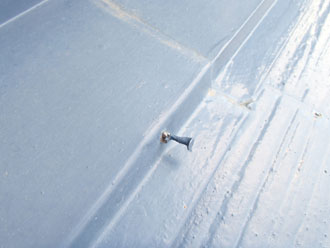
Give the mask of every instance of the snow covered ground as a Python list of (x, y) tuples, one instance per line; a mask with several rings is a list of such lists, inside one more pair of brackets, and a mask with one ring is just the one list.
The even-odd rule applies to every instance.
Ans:
[(329, 2), (320, 0), (301, 2), (279, 1), (230, 60), (224, 69), (212, 84), (207, 96), (181, 130), (179, 134), (195, 137), (194, 151), (190, 153), (176, 144), (170, 145), (153, 167), (117, 218), (111, 221), (97, 240), (96, 247), (106, 247), (111, 244), (118, 246), (205, 247), (330, 247), (330, 197), (327, 192), (330, 185), (329, 114), (330, 64), (330, 27)]
[[(240, 1), (236, 4), (225, 1), (186, 1), (173, 10), (174, 0), (162, 5), (157, 2), (95, 0), (91, 1), (53, 1), (49, 0), (21, 17), (0, 25), (0, 40), (2, 57), (0, 63), (0, 153), (0, 247), (255, 247), (330, 247), (330, 145), (330, 99), (330, 1), (324, 0)], [(195, 141), (192, 153), (176, 143), (163, 144), (159, 142), (160, 132), (165, 129), (179, 135), (193, 137)]]

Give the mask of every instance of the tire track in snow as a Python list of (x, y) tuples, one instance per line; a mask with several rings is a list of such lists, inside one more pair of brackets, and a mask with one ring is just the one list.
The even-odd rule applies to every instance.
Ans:
[(235, 181), (231, 187), (229, 197), (228, 197), (224, 199), (220, 208), (218, 212), (221, 213), (216, 216), (216, 217), (212, 223), (209, 230), (209, 235), (208, 239), (203, 245), (203, 246), (208, 247), (212, 247), (212, 243), (216, 234), (218, 225), (219, 225), (226, 214), (228, 210), (228, 206), (229, 202), (233, 196), (236, 192), (245, 175), (246, 169), (248, 165), (251, 161), (260, 143), (263, 139), (269, 126), (273, 119), (277, 111), (282, 99), (282, 97), (280, 97), (276, 100), (275, 104), (272, 109), (267, 121), (264, 125), (257, 139), (252, 146), (249, 154), (243, 165), (239, 171), (238, 174), (238, 180)]
[[(201, 200), (202, 197), (204, 196), (208, 186), (222, 163), (222, 162), (230, 153), (232, 151), (227, 149), (220, 157), (220, 158), (217, 163), (216, 161), (217, 166), (212, 170), (212, 172), (207, 178), (206, 182), (202, 183), (204, 184), (199, 187), (200, 188), (199, 192), (196, 193), (195, 196), (197, 195), (196, 199), (192, 201), (194, 202), (194, 203), (189, 215), (187, 216), (191, 216), (194, 210)], [(188, 217), (189, 220), (186, 220), (184, 225), (178, 233), (178, 234), (175, 239), (171, 242), (171, 247), (180, 247), (184, 246), (184, 242), (181, 237), (185, 237), (187, 232), (190, 230), (193, 224), (193, 221)], [(244, 119), (238, 119), (234, 125), (236, 128), (232, 129), (232, 130), (229, 136), (230, 138), (229, 144), (228, 142), (227, 147), (231, 147), (234, 144), (238, 137), (238, 132), (240, 128), (241, 127), (245, 124), (247, 120), (246, 116), (242, 118)], [(218, 146), (214, 144), (214, 148), (212, 152), (212, 156), (210, 158), (211, 162), (216, 150), (218, 150)], [(221, 137), (219, 136), (215, 139), (219, 141), (218, 137)], [(209, 161), (206, 162), (209, 163)], [(220, 130), (222, 129), (217, 129)]]
[[(246, 124), (248, 118), (245, 117), (244, 120), (239, 121), (239, 124), (235, 124), (236, 128), (231, 131), (230, 137), (232, 137), (231, 141), (227, 145), (228, 149), (226, 149), (225, 153), (221, 155), (220, 159), (212, 158), (208, 159), (217, 165), (211, 174), (208, 178), (207, 183), (202, 186), (202, 193), (197, 192), (198, 198), (193, 205), (192, 209), (189, 215), (188, 220), (185, 221), (185, 225), (181, 229), (176, 237), (171, 243), (170, 247), (180, 247), (185, 246), (185, 238), (189, 232), (191, 228), (193, 228), (195, 220), (194, 217), (195, 216), (194, 211), (196, 211), (197, 205), (199, 205), (202, 201), (201, 197), (203, 197), (208, 193), (206, 193), (210, 184), (218, 172), (221, 165), (223, 165), (225, 160), (227, 160), (235, 146), (240, 145), (239, 141), (240, 137), (239, 135), (242, 133), (242, 129), (248, 129), (249, 125)], [(266, 99), (268, 95), (266, 97), (263, 90), (257, 98), (257, 99), (262, 98)], [(255, 120), (253, 125), (257, 126), (259, 122)], [(261, 114), (258, 119), (264, 119)], [(219, 150), (218, 146), (215, 150)], [(267, 109), (262, 111), (269, 111)], [(250, 116), (250, 121), (252, 119)], [(214, 154), (214, 151), (211, 152)], [(221, 129), (216, 129), (219, 130)]]
[[(323, 168), (325, 168), (328, 157), (325, 156), (323, 159), (322, 165), (321, 165), (316, 179), (311, 191), (311, 195), (309, 196), (309, 200), (306, 209), (306, 213), (311, 209), (311, 212), (313, 212), (312, 200), (314, 197), (316, 189), (316, 186), (319, 184), (321, 177), (324, 173), (323, 172)], [(295, 234), (293, 240), (295, 242), (292, 242), (296, 245), (300, 243), (298, 240), (298, 235), (302, 233), (304, 229), (303, 230), (304, 225), (303, 225), (306, 220), (307, 215), (308, 214), (304, 214), (299, 228)], [(329, 154), (329, 149), (326, 150), (328, 151), (324, 154)]]
[[(299, 26), (301, 22), (302, 16), (299, 16), (295, 22), (294, 23), (289, 29), (290, 30), (288, 34), (281, 43), (280, 47), (275, 51), (275, 55), (268, 67), (266, 67), (263, 73), (263, 75), (259, 81), (258, 85), (256, 86), (254, 91), (253, 94), (255, 94), (261, 90), (263, 88), (265, 80), (270, 77), (271, 73), (272, 73), (280, 61), (284, 53), (284, 52), (295, 33), (295, 31)], [(304, 9), (308, 9), (311, 4), (311, 0), (307, 1), (304, 7)], [(305, 12), (302, 8), (301, 12)], [(308, 1), (310, 3), (308, 5), (307, 3)]]
[[(299, 109), (298, 111), (297, 109), (291, 121), (286, 130), (276, 154), (275, 158), (273, 161), (272, 165), (269, 169), (266, 177), (262, 185), (258, 191), (257, 192), (255, 200), (251, 209), (245, 222), (238, 238), (238, 242), (235, 245), (235, 247), (241, 247), (242, 240), (243, 238), (250, 221), (257, 209), (259, 203), (260, 197), (266, 186), (269, 180), (272, 175), (272, 173), (275, 169), (281, 153), (288, 135), (292, 127), (296, 120)], [(294, 135), (295, 135), (297, 128), (300, 124), (297, 124), (293, 133), (293, 135), (291, 138), (291, 144)]]
[[(288, 185), (294, 175), (294, 173), (297, 169), (297, 166), (291, 168), (294, 163), (297, 165), (303, 156), (304, 152), (309, 145), (308, 139), (309, 139), (311, 127), (307, 124), (305, 122), (301, 123), (301, 118), (303, 118), (299, 111), (293, 123), (296, 123), (286, 135), (290, 135), (285, 140), (280, 152), (274, 157), (272, 168), (269, 170), (273, 173), (268, 174), (263, 186), (262, 185), (262, 190), (258, 196), (257, 207), (251, 216), (248, 222), (240, 241), (240, 246), (245, 247), (268, 247), (270, 244), (265, 243), (273, 234), (273, 228), (274, 222), (277, 218), (277, 212), (286, 197), (285, 193)], [(303, 136), (307, 131), (307, 136), (303, 137)], [(306, 144), (302, 144), (304, 140)]]
[[(317, 180), (317, 176), (322, 168), (326, 157), (326, 152), (329, 146), (325, 140), (329, 137), (328, 133), (324, 138), (324, 132), (319, 132), (318, 130), (320, 126), (314, 126), (314, 134), (307, 147), (308, 147), (303, 155), (303, 159), (299, 165), (297, 170), (292, 180), (289, 187), (287, 187), (287, 195), (284, 200), (279, 212), (282, 221), (277, 222), (273, 229), (277, 237), (272, 241), (272, 245), (279, 246), (283, 246), (283, 244), (290, 244), (289, 246), (293, 245), (294, 239), (304, 220), (306, 211), (314, 191)], [(321, 154), (323, 156), (317, 156)]]

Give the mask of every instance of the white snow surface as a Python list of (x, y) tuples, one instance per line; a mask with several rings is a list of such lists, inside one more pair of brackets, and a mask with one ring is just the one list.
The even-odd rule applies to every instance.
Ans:
[(329, 119), (330, 115), (330, 28), (329, 1), (316, 0), (297, 3), (280, 1), (272, 9), (234, 55), (226, 66), (213, 82), (206, 97), (180, 131), (179, 135), (195, 137), (193, 153), (188, 152), (176, 144), (170, 144), (160, 159), (154, 164), (151, 172), (134, 195), (118, 219), (102, 232), (95, 246), (102, 247), (112, 244), (133, 246), (142, 244), (136, 240), (143, 240), (142, 245), (173, 247), (330, 247), (330, 196), (328, 192), (330, 181)]
[[(0, 42), (9, 61), (1, 61), (0, 126), (0, 163), (0, 247), (245, 247), (330, 247), (330, 13), (330, 0), (227, 1), (185, 1), (170, 9), (172, 2), (146, 4), (141, 1), (99, 0), (81, 1), (50, 1), (45, 1), (0, 25)], [(192, 152), (174, 142), (161, 145), (159, 130), (176, 127), (176, 135), (194, 137)], [(177, 119), (192, 102), (189, 114)], [(219, 16), (217, 11), (226, 8), (228, 16)], [(198, 92), (208, 86), (206, 95)], [(242, 14), (229, 19), (237, 11)]]

